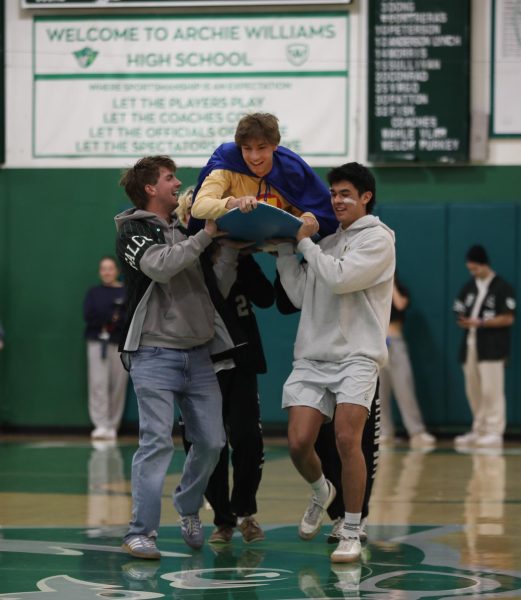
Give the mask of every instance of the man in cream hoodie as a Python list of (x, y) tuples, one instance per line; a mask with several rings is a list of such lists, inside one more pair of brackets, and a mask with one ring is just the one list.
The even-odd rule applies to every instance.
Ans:
[(299, 526), (299, 536), (309, 540), (319, 532), (326, 510), (336, 495), (333, 485), (325, 479), (314, 445), (321, 425), (335, 416), (335, 434), (342, 465), (342, 479), (346, 512), (342, 538), (331, 556), (332, 562), (353, 562), (361, 557), (359, 529), (367, 473), (361, 447), (361, 437), (377, 384), (379, 369), (387, 359), (386, 336), (390, 315), (395, 264), (394, 234), (384, 223), (370, 214), (375, 203), (375, 181), (369, 169), (357, 163), (348, 163), (332, 170), (328, 175), (333, 210), (339, 223), (338, 231), (315, 244), (310, 238), (313, 234), (312, 228), (305, 222), (297, 233), (297, 251), (303, 254), (306, 262), (300, 263), (291, 244), (281, 243), (278, 247), (277, 267), (283, 285), (292, 303), (302, 309), (294, 350), (293, 370), (283, 388), (283, 407), (289, 411), (288, 436), (290, 454), (295, 467), (312, 488), (312, 498)]

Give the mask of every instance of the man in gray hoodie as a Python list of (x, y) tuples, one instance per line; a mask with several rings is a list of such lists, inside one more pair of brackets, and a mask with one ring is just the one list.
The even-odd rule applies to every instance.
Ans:
[[(210, 356), (209, 343), (215, 334), (216, 313), (206, 286), (199, 257), (220, 233), (214, 221), (208, 220), (202, 230), (188, 239), (174, 212), (178, 204), (178, 193), (181, 183), (176, 176), (176, 164), (167, 156), (153, 156), (141, 159), (123, 174), (120, 182), (135, 207), (116, 216), (117, 238), (117, 254), (122, 266), (128, 293), (128, 316), (120, 349), (124, 363), (129, 369), (136, 393), (139, 412), (139, 447), (132, 460), (132, 519), (122, 547), (133, 556), (148, 559), (161, 558), (156, 543), (160, 520), (161, 498), (164, 479), (173, 455), (172, 432), (175, 402), (183, 415), (186, 437), (193, 444), (186, 458), (180, 482), (174, 493), (174, 504), (181, 517), (181, 531), (186, 544), (195, 549), (202, 547), (204, 536), (198, 512), (203, 500), (203, 495), (225, 442), (221, 394)], [(237, 250), (224, 247), (214, 268), (221, 292), (226, 297), (236, 276)]]
[(335, 488), (324, 476), (321, 464), (314, 447), (321, 425), (335, 416), (335, 436), (342, 464), (342, 481), (346, 511), (341, 540), (331, 556), (332, 562), (354, 562), (361, 557), (359, 530), (367, 473), (361, 446), (362, 435), (376, 387), (379, 369), (387, 359), (386, 337), (390, 314), (395, 263), (394, 233), (377, 218), (370, 214), (375, 202), (375, 179), (367, 168), (357, 163), (348, 163), (332, 170), (328, 175), (333, 210), (339, 223), (338, 230), (316, 244), (310, 239), (314, 232), (305, 222), (298, 231), (296, 251), (302, 253), (306, 262), (300, 263), (291, 244), (283, 243), (278, 246), (277, 268), (289, 299), (301, 312), (294, 350), (293, 370), (283, 388), (283, 405), (289, 412), (288, 435), (290, 454), (295, 467), (312, 488), (312, 498), (299, 526), (299, 537), (308, 540), (318, 534), (327, 509), (337, 494)]

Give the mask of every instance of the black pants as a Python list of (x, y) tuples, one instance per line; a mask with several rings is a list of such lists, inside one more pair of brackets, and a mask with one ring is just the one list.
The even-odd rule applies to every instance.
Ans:
[[(217, 375), (223, 399), (223, 420), (227, 436), (227, 442), (221, 452), (219, 460), (209, 480), (205, 495), (214, 512), (214, 524), (236, 526), (237, 516), (254, 515), (257, 511), (256, 494), (261, 480), (264, 461), (264, 451), (258, 394), (257, 377), (255, 373), (235, 368), (219, 371)], [(233, 470), (233, 487), (230, 495), (228, 472), (230, 453)], [(184, 437), (184, 427), (181, 428), (185, 450), (188, 451), (190, 445)]]
[[(336, 446), (334, 426), (334, 421), (322, 426), (315, 444), (315, 449), (321, 461), (323, 473), (328, 480), (332, 482), (337, 491), (337, 495), (327, 511), (332, 520), (345, 515), (341, 475), (342, 465)], [(378, 461), (379, 441), (380, 407), (377, 388), (376, 393), (371, 406), (371, 410), (363, 432), (362, 441), (362, 447), (367, 469), (367, 479), (362, 511), (362, 518), (368, 516), (369, 510), (369, 503)]]

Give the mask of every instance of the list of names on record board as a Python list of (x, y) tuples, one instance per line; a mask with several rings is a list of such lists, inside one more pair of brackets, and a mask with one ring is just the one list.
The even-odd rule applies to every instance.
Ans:
[(418, 0), (414, 1), (374, 0), (370, 6), (369, 29), (369, 81), (368, 150), (369, 160), (376, 162), (396, 161), (443, 162), (465, 161), (468, 157), (469, 115), (469, 0)]

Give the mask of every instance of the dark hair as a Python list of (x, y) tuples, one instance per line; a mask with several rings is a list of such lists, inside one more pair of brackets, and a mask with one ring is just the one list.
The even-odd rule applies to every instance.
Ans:
[(110, 255), (103, 255), (99, 260), (98, 265), (100, 266), (103, 261), (108, 260), (113, 262), (118, 269), (119, 271), (119, 264), (117, 260), (114, 256)]
[(255, 113), (248, 114), (241, 118), (237, 126), (235, 134), (235, 142), (239, 147), (253, 140), (260, 140), (265, 141), (272, 145), (278, 145), (281, 139), (277, 116), (267, 113)]
[(466, 261), (483, 265), (488, 265), (489, 261), (487, 253), (484, 247), (480, 245), (474, 245), (468, 249), (466, 256)]
[(154, 185), (158, 181), (161, 167), (165, 168), (171, 171), (176, 172), (176, 167), (175, 162), (169, 157), (165, 155), (160, 155), (156, 156), (147, 156), (137, 161), (135, 165), (123, 173), (120, 179), (119, 184), (124, 187), (127, 195), (134, 205), (139, 209), (145, 209), (148, 203), (148, 197), (144, 189), (146, 185)]
[(351, 162), (332, 169), (327, 176), (328, 181), (330, 185), (344, 181), (350, 182), (357, 190), (360, 195), (368, 191), (372, 193), (372, 197), (366, 205), (366, 213), (370, 215), (376, 202), (376, 185), (374, 177), (368, 168), (356, 162)]

